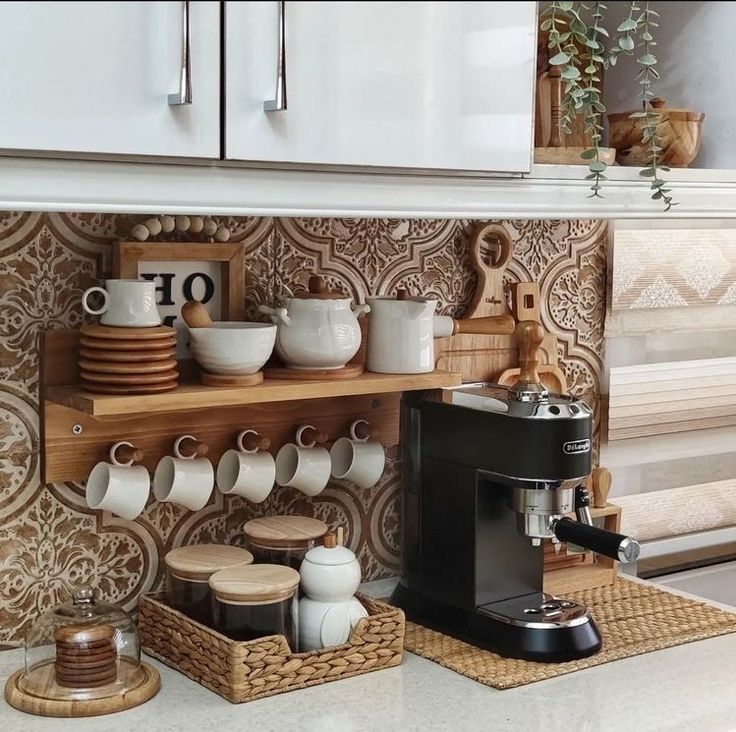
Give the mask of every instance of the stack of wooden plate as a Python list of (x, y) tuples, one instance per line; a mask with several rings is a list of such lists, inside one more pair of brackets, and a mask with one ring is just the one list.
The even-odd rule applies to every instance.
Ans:
[(80, 339), (80, 376), (82, 388), (90, 392), (127, 395), (166, 392), (176, 388), (178, 379), (177, 364), (175, 358), (176, 344), (175, 329), (164, 326), (137, 328), (127, 328), (96, 325), (82, 327)]

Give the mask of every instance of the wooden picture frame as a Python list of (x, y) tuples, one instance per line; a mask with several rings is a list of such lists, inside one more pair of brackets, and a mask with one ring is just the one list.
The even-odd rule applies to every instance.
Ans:
[(223, 265), (220, 287), (222, 320), (241, 321), (245, 319), (245, 247), (243, 243), (150, 242), (123, 241), (114, 243), (113, 248), (113, 274), (115, 278), (135, 279), (139, 277), (138, 264), (143, 261), (198, 262), (219, 262)]

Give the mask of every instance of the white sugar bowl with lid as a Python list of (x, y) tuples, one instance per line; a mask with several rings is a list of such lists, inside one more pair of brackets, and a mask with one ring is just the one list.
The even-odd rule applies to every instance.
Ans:
[(306, 596), (301, 599), (299, 605), (299, 629), (300, 651), (314, 650), (344, 643), (348, 640), (353, 629), (362, 618), (367, 617), (368, 613), (358, 599), (353, 596), (361, 581), (360, 565), (354, 553), (346, 547), (338, 545), (334, 534), (326, 534), (323, 546), (313, 548), (307, 553), (300, 567), (301, 589)]
[(356, 556), (348, 547), (338, 545), (334, 534), (327, 534), (324, 538), (324, 545), (312, 548), (306, 554), (300, 568), (302, 591), (312, 599), (323, 601), (340, 601), (348, 599), (356, 592), (361, 580), (361, 568)]
[(303, 369), (341, 369), (353, 358), (360, 348), (362, 336), (358, 316), (370, 310), (366, 304), (353, 306), (352, 299), (337, 292), (328, 291), (322, 278), (316, 275), (309, 278), (309, 290), (283, 299), (281, 308), (271, 308), (261, 304), (259, 311), (268, 315), (278, 327), (275, 345), (275, 351), (288, 368)]

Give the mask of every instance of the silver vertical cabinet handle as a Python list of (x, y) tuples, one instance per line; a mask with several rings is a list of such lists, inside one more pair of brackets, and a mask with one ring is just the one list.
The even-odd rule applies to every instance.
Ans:
[(192, 104), (191, 56), (190, 13), (190, 4), (189, 0), (182, 1), (182, 25), (181, 56), (179, 86), (178, 92), (168, 95), (168, 105), (173, 106), (188, 105)]
[(273, 99), (264, 101), (263, 107), (266, 112), (287, 110), (287, 104), (286, 57), (286, 43), (285, 0), (279, 0), (278, 5), (278, 45), (277, 68), (275, 95)]

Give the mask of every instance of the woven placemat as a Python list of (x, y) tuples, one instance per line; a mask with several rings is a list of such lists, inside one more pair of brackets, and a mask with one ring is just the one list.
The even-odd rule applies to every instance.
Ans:
[(655, 587), (619, 578), (616, 585), (571, 593), (566, 596), (589, 607), (603, 638), (603, 649), (587, 659), (554, 664), (542, 663), (506, 658), (407, 621), (405, 649), (486, 685), (501, 689), (511, 688), (562, 675), (632, 656), (736, 631), (736, 614), (685, 598)]

